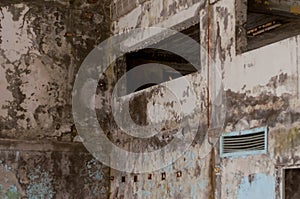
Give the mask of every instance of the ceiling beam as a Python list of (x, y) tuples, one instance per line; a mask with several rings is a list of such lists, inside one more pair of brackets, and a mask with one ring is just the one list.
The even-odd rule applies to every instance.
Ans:
[(300, 18), (300, 4), (298, 0), (289, 1), (273, 0), (248, 0), (248, 11), (251, 12), (262, 13), (276, 15), (290, 17)]

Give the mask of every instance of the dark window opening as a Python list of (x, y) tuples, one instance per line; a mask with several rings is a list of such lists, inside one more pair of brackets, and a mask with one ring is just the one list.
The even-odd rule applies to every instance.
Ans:
[[(165, 82), (196, 72), (197, 70), (193, 65), (186, 60), (180, 56), (168, 51), (158, 49), (149, 47), (149, 48), (142, 49), (137, 51), (128, 53), (125, 55), (126, 63), (126, 70), (127, 72), (134, 68), (142, 65), (147, 64), (147, 67), (143, 68), (143, 70), (138, 70), (138, 72), (132, 73), (135, 75), (131, 77), (130, 73), (126, 73), (127, 83), (127, 94), (145, 89), (158, 84)], [(199, 23), (187, 29), (183, 30), (182, 32), (198, 42), (198, 44), (200, 40)], [(174, 35), (160, 42), (164, 43), (162, 44), (167, 44), (177, 39), (176, 35)], [(199, 52), (194, 52), (195, 56), (199, 56)], [(166, 67), (160, 67), (160, 65), (168, 66)], [(139, 82), (143, 82), (143, 84), (139, 84)], [(181, 42), (184, 43), (184, 41)]]
[(284, 169), (284, 199), (296, 199), (300, 198), (300, 185), (299, 187), (300, 181), (300, 170), (299, 168), (296, 168), (292, 169)]
[(242, 0), (237, 2), (237, 27), (236, 31), (237, 41), (237, 53), (240, 53), (259, 48), (279, 41), (288, 38), (295, 36), (300, 34), (300, 5), (296, 6), (296, 1), (283, 1), (277, 0), (269, 1), (263, 0), (259, 1), (255, 0)]

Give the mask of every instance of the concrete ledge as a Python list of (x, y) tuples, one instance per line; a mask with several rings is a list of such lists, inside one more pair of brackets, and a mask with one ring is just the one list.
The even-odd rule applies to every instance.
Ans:
[(49, 152), (53, 151), (60, 152), (73, 152), (71, 153), (79, 152), (88, 153), (88, 152), (82, 143), (63, 142), (43, 141), (45, 140), (38, 141), (40, 140), (32, 141), (24, 140), (4, 139), (0, 139), (0, 151), (36, 151)]

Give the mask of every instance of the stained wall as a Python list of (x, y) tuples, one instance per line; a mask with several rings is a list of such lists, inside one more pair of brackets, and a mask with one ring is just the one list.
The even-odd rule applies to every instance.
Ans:
[[(192, 11), (193, 5), (180, 11), (174, 10), (175, 14), (170, 14), (163, 22), (151, 21), (162, 14), (159, 12), (155, 13), (144, 23), (136, 23), (134, 16), (142, 12), (141, 17), (146, 13), (137, 8), (121, 17), (114, 22), (116, 32), (136, 27), (145, 27), (153, 25), (177, 29), (184, 28), (186, 21), (198, 18), (200, 25), (200, 41), (203, 48), (199, 54), (203, 70), (194, 76), (203, 77), (206, 82), (213, 82), (215, 77), (210, 75), (208, 79), (207, 73), (211, 74), (209, 69), (219, 65), (224, 85), (226, 112), (226, 119), (222, 129), (222, 133), (245, 130), (257, 127), (268, 126), (268, 154), (221, 158), (219, 152), (218, 143), (209, 155), (204, 158), (200, 158), (203, 153), (203, 148), (196, 144), (183, 157), (184, 162), (180, 159), (165, 169), (151, 173), (158, 178), (151, 180), (147, 179), (147, 174), (139, 175), (138, 179), (142, 178), (141, 182), (132, 183), (128, 185), (120, 181), (112, 183), (112, 190), (116, 190), (119, 195), (124, 197), (149, 198), (161, 197), (170, 198), (183, 198), (187, 197), (196, 198), (280, 198), (283, 194), (283, 183), (284, 177), (282, 173), (284, 168), (297, 167), (298, 163), (298, 153), (299, 115), (298, 111), (299, 105), (299, 35), (241, 54), (237, 46), (245, 41), (237, 40), (237, 31), (239, 26), (243, 25), (244, 18), (239, 17), (245, 12), (241, 10), (246, 5), (233, 1), (220, 1), (213, 2), (202, 2), (196, 13)], [(199, 103), (203, 102), (207, 109), (205, 101), (207, 93), (203, 92), (197, 95)], [(187, 169), (180, 178), (174, 175), (179, 170), (183, 170)], [(185, 16), (175, 23), (176, 16)], [(165, 172), (167, 177), (164, 181), (160, 177)], [(127, 175), (119, 173), (120, 178)], [(129, 178), (130, 183), (133, 178), (132, 174)], [(195, 177), (198, 170), (201, 174)], [(151, 1), (151, 5), (155, 5), (155, 1)], [(206, 132), (203, 127), (202, 134)], [(153, 6), (149, 10), (157, 8)], [(185, 164), (189, 162), (194, 164)], [(160, 189), (164, 185), (164, 189)]]
[[(120, 0), (114, 2), (111, 13), (108, 2), (81, 1), (13, 2), (1, 2), (1, 32), (0, 103), (2, 107), (0, 111), (1, 151), (3, 175), (10, 180), (3, 179), (1, 185), (1, 195), (18, 194), (16, 195), (47, 194), (51, 198), (62, 196), (72, 198), (74, 194), (92, 198), (147, 198), (255, 198), (259, 196), (277, 198), (282, 196), (283, 169), (287, 167), (297, 167), (299, 159), (299, 116), (299, 35), (243, 54), (235, 47), (246, 41), (237, 39), (237, 32), (245, 19), (240, 17), (245, 6), (233, 0), (205, 1), (131, 1)], [(113, 33), (119, 33), (134, 28), (156, 26), (182, 30), (196, 23), (200, 23), (200, 43), (202, 47), (199, 53), (202, 70), (185, 77), (194, 83), (192, 88), (180, 87), (182, 79), (173, 80), (164, 84), (171, 87), (180, 88), (179, 103), (174, 101), (172, 94), (158, 86), (136, 93), (122, 97), (119, 102), (130, 101), (133, 118), (140, 124), (153, 123), (153, 131), (159, 128), (163, 133), (163, 137), (158, 135), (146, 142), (130, 138), (118, 129), (109, 114), (97, 114), (111, 141), (124, 148), (138, 151), (153, 150), (165, 145), (179, 128), (178, 123), (184, 121), (184, 133), (197, 132), (197, 136), (189, 150), (179, 159), (165, 168), (144, 174), (130, 174), (108, 169), (91, 158), (84, 148), (80, 150), (83, 155), (78, 155), (75, 148), (83, 146), (76, 144), (70, 149), (67, 143), (76, 140), (77, 136), (71, 113), (71, 93), (75, 75), (82, 61), (94, 46), (109, 36), (111, 24)], [(220, 133), (243, 130), (268, 125), (268, 154), (220, 159), (218, 140)], [(215, 136), (207, 133), (209, 117), (214, 118), (217, 114), (205, 115), (210, 108), (207, 95), (215, 92), (213, 85), (217, 76), (211, 72), (217, 67), (224, 84), (224, 99), (221, 104), (225, 109), (226, 119)], [(104, 105), (115, 82), (124, 72), (124, 60), (119, 60), (107, 73), (107, 77), (100, 81), (97, 110), (101, 113), (111, 110)], [(42, 140), (50, 140), (47, 150), (27, 147), (33, 143), (24, 142), (28, 150), (17, 148), (19, 140), (36, 140), (38, 146)], [(67, 183), (74, 183), (80, 179), (84, 179), (83, 191), (68, 187)], [(189, 101), (188, 89), (196, 90), (196, 101)], [(177, 120), (181, 105), (186, 112), (182, 120)], [(57, 141), (65, 141), (58, 152), (53, 149), (57, 147)], [(128, 169), (136, 163), (128, 162)], [(209, 140), (216, 143), (212, 149)], [(159, 155), (150, 162), (163, 157)], [(56, 184), (64, 184), (63, 189)], [(117, 115), (122, 116), (121, 110)], [(265, 189), (260, 189), (264, 185)]]
[(109, 11), (110, 1), (20, 1), (0, 1), (0, 116), (0, 159), (1, 165), (0, 192), (1, 198), (102, 198), (108, 197), (109, 189), (109, 169), (97, 161), (91, 155), (80, 143), (72, 143), (79, 140), (73, 120), (71, 112), (72, 89), (76, 73), (87, 54), (99, 43), (110, 35), (110, 19)]

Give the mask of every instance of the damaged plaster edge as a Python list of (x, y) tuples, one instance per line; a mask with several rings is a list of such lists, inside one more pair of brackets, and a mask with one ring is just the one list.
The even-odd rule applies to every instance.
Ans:
[(137, 23), (138, 23), (138, 17), (136, 16), (140, 16), (142, 13), (142, 5), (140, 5), (134, 9), (124, 16), (118, 19), (118, 21), (116, 21), (112, 22), (117, 24), (118, 25), (114, 25), (117, 27), (114, 32), (114, 34), (118, 34), (122, 33), (127, 30), (130, 29), (135, 28)]
[(178, 32), (176, 31), (181, 31), (190, 27), (198, 23), (199, 23), (199, 18), (197, 15), (182, 21), (182, 22), (171, 27), (170, 26), (171, 30), (161, 26), (152, 26), (153, 29), (151, 29), (147, 32), (147, 36), (146, 34), (141, 34), (137, 33), (135, 38), (130, 37), (121, 43), (121, 48), (126, 50), (129, 51), (134, 51), (145, 48), (148, 46), (154, 45), (172, 36)]
[[(177, 30), (178, 30), (182, 29), (183, 25), (189, 24), (193, 25), (200, 21), (198, 11), (201, 4), (199, 1), (198, 3), (196, 3), (190, 7), (179, 12), (169, 17), (165, 20), (162, 22), (153, 25), (152, 27), (171, 28)], [(135, 28), (137, 23), (138, 17), (135, 17), (140, 15), (142, 11), (142, 7), (140, 4), (139, 6), (126, 15), (120, 18), (119, 21), (115, 21), (117, 27), (114, 33), (116, 34), (121, 33), (127, 30)], [(134, 19), (136, 20), (132, 20), (132, 18)], [(188, 22), (191, 21), (193, 22)], [(146, 27), (141, 27), (144, 28)]]
[(121, 44), (121, 48), (124, 49), (128, 51), (134, 51), (145, 48), (145, 47), (157, 44), (158, 43), (177, 33), (177, 31), (181, 31), (190, 27), (198, 23), (199, 23), (200, 19), (198, 14), (194, 15), (191, 15), (177, 23), (171, 24), (170, 22), (170, 26), (159, 24), (152, 26), (153, 29), (151, 29), (147, 32), (146, 30), (145, 34), (136, 33), (134, 38), (130, 37), (122, 42)]
[(155, 25), (155, 26), (160, 27), (170, 28), (174, 27), (178, 27), (183, 26), (180, 24), (185, 24), (188, 19), (195, 19), (195, 17), (197, 17), (195, 25), (200, 20), (198, 11), (201, 5), (201, 3), (199, 2), (191, 6), (187, 9), (181, 11), (172, 16), (171, 16), (162, 22)]
[(191, 81), (201, 81), (201, 80), (198, 75), (199, 75), (198, 72), (194, 72), (194, 73), (189, 74), (181, 77), (164, 82), (160, 83), (161, 84), (151, 86), (142, 90), (127, 94), (128, 95), (121, 96), (120, 95), (119, 100), (125, 101), (141, 95), (143, 94), (150, 93), (154, 91), (159, 90), (162, 88), (168, 88), (173, 87), (174, 84), (179, 84), (188, 80)]

